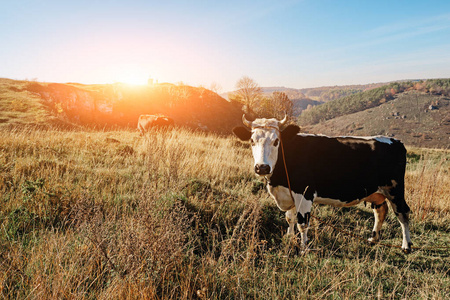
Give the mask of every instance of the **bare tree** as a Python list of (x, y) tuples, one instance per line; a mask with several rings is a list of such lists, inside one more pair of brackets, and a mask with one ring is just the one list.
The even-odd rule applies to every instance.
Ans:
[(284, 118), (285, 115), (287, 115), (289, 119), (292, 118), (293, 114), (293, 103), (289, 98), (284, 92), (273, 92), (271, 98), (274, 107), (274, 111), (273, 113), (275, 118)]
[(209, 89), (214, 92), (218, 94), (222, 91), (222, 88), (220, 84), (216, 82), (212, 82)]
[(254, 107), (255, 103), (262, 95), (262, 90), (260, 86), (251, 78), (247, 76), (244, 76), (238, 80), (236, 84), (236, 90), (233, 94), (229, 95), (230, 100), (238, 101), (244, 104), (244, 112), (251, 115), (254, 111)]
[(293, 103), (285, 93), (281, 92), (274, 92), (268, 97), (260, 97), (256, 102), (253, 107), (255, 113), (257, 117), (266, 118), (272, 118), (283, 119), (287, 115), (289, 119), (292, 118), (293, 112)]

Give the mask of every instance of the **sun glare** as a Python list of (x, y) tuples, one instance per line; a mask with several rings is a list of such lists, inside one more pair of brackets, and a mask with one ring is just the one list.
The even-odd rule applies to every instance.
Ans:
[(130, 75), (128, 76), (123, 76), (117, 79), (116, 81), (122, 83), (130, 85), (146, 85), (148, 81), (148, 77), (142, 77), (137, 75), (133, 76), (134, 75)]
[(151, 70), (145, 70), (139, 66), (133, 65), (123, 65), (119, 67), (118, 66), (115, 72), (114, 81), (130, 85), (147, 85), (149, 79), (153, 76), (149, 75)]

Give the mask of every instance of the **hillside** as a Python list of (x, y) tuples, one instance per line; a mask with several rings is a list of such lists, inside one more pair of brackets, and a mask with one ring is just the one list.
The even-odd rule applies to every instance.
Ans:
[(441, 95), (450, 97), (450, 79), (430, 79), (423, 81), (404, 81), (394, 82), (377, 88), (343, 97), (306, 110), (300, 115), (298, 120), (301, 125), (309, 125), (328, 120), (341, 116), (357, 112), (380, 105), (394, 99), (397, 94), (407, 91), (418, 91), (435, 95)]
[(183, 85), (161, 84), (150, 86), (131, 86), (122, 84), (88, 85), (73, 83), (64, 84), (31, 82), (6, 79), (0, 79), (0, 106), (2, 110), (0, 121), (5, 126), (30, 125), (37, 126), (81, 126), (108, 127), (112, 126), (129, 127), (136, 127), (138, 116), (142, 114), (163, 114), (173, 118), (177, 125), (197, 129), (211, 131), (224, 134), (231, 132), (232, 127), (240, 123), (242, 114), (240, 104), (229, 102), (210, 90)]
[[(391, 136), (401, 140), (406, 144), (420, 147), (437, 148), (443, 148), (448, 149), (450, 146), (450, 98), (445, 96), (432, 95), (416, 91), (409, 91), (396, 95), (394, 99), (378, 106), (354, 113), (345, 115), (313, 125), (309, 125), (303, 126), (303, 130), (312, 133), (317, 133), (329, 135), (356, 135), (360, 136), (373, 135), (382, 135)], [(431, 105), (433, 109), (429, 109)]]
[(28, 81), (19, 81), (1, 78), (0, 79), (0, 126), (10, 128), (31, 125), (35, 127), (47, 128), (52, 126), (67, 127), (72, 125), (54, 115), (43, 102), (40, 96), (27, 90), (29, 83)]

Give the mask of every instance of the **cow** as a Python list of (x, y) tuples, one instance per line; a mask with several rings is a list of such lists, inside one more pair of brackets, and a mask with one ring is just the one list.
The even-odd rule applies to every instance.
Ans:
[(142, 135), (143, 135), (152, 127), (162, 127), (174, 125), (174, 121), (173, 119), (166, 116), (160, 115), (140, 115), (138, 120), (138, 124), (137, 127), (141, 134)]
[(279, 209), (286, 212), (286, 219), (289, 225), (287, 235), (293, 235), (296, 222), (300, 237), (301, 248), (306, 249), (311, 208), (313, 203), (331, 205), (337, 207), (347, 207), (356, 205), (364, 201), (370, 203), (375, 217), (375, 221), (370, 242), (375, 244), (380, 238), (380, 230), (388, 211), (386, 199), (389, 201), (401, 225), (403, 237), (402, 249), (406, 254), (411, 251), (411, 242), (409, 228), (409, 207), (405, 200), (404, 191), (404, 178), (406, 162), (406, 150), (403, 144), (396, 139), (382, 136), (364, 137), (333, 137), (300, 133), (300, 128), (296, 125), (285, 126), (287, 117), (280, 121), (276, 119), (257, 119), (249, 122), (243, 114), (242, 121), (247, 128), (241, 126), (233, 128), (234, 134), (243, 141), (250, 141), (254, 160), (254, 171), (256, 175), (267, 179), (267, 189), (271, 197), (274, 198)]

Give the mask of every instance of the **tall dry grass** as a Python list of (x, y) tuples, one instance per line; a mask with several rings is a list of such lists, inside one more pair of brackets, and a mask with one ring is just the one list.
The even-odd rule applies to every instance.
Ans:
[[(150, 132), (145, 139), (130, 131), (43, 131), (22, 129), (14, 131), (0, 130), (0, 295), (5, 298), (56, 299), (237, 299), (332, 299), (375, 298), (384, 299), (417, 298), (444, 299), (450, 290), (448, 250), (419, 250), (406, 257), (398, 249), (371, 246), (349, 237), (312, 221), (310, 235), (312, 251), (303, 256), (283, 235), (287, 229), (284, 217), (264, 190), (263, 183), (254, 178), (251, 169), (252, 158), (248, 146), (234, 139), (180, 129)], [(407, 175), (407, 196), (412, 209), (412, 238), (417, 246), (447, 245), (450, 237), (448, 202), (449, 195), (448, 152), (411, 155)], [(313, 213), (346, 229), (368, 237), (373, 223), (371, 209), (361, 207), (341, 210), (328, 207), (315, 207)], [(384, 226), (384, 239), (400, 245), (401, 235), (397, 220), (390, 214)]]
[(450, 151), (444, 150), (430, 150), (411, 148), (409, 151), (409, 162), (407, 172), (405, 178), (408, 187), (406, 197), (411, 200), (412, 208), (415, 217), (419, 220), (431, 219), (444, 221), (450, 210)]

